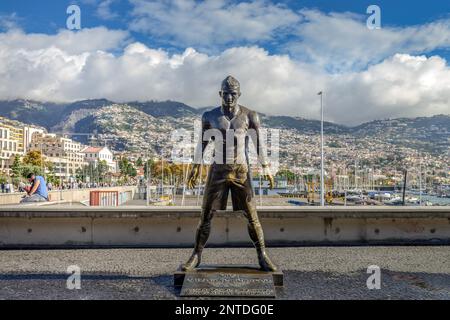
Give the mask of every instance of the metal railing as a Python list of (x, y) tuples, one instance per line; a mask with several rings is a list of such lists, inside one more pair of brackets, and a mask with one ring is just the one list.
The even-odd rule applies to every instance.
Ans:
[(90, 198), (89, 205), (92, 206), (119, 206), (119, 192), (117, 191), (91, 191), (90, 194)]
[(102, 190), (98, 191), (91, 191), (90, 194), (89, 206), (119, 206), (125, 203), (131, 199), (132, 195), (132, 191), (125, 191), (121, 192), (117, 191), (107, 191)]

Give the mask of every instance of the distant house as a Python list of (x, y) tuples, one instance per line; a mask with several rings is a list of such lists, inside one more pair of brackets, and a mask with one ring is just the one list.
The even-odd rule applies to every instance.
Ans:
[(106, 146), (100, 147), (95, 147), (89, 146), (82, 150), (81, 152), (85, 154), (85, 161), (89, 163), (97, 164), (99, 161), (103, 161), (103, 160), (107, 163), (110, 172), (115, 172), (117, 171), (117, 167), (113, 154)]

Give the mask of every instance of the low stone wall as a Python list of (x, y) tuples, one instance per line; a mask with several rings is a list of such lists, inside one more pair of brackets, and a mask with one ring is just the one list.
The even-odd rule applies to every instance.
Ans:
[[(0, 247), (105, 247), (189, 247), (193, 244), (195, 232), (199, 219), (199, 209), (182, 207), (151, 208), (140, 207), (90, 208), (62, 208), (40, 207), (36, 208), (0, 208)], [(268, 245), (294, 245), (351, 244), (359, 245), (368, 244), (450, 244), (450, 207), (315, 207), (265, 207), (258, 210)], [(213, 221), (211, 234), (208, 245), (215, 246), (230, 246), (251, 245), (246, 226), (246, 221), (240, 212), (217, 212)]]
[[(52, 201), (78, 202), (89, 200), (89, 195), (90, 191), (101, 190), (111, 190), (122, 192), (132, 192), (131, 199), (135, 193), (137, 188), (134, 186), (121, 186), (119, 187), (93, 188), (85, 189), (79, 189), (57, 190), (49, 192), (51, 202)], [(0, 193), (0, 205), (15, 205), (19, 203), (25, 193), (20, 193)]]

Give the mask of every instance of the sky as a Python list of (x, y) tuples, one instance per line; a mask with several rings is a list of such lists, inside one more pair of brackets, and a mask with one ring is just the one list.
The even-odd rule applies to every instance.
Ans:
[[(320, 101), (317, 92), (324, 91), (325, 120), (348, 125), (354, 125), (377, 119), (450, 114), (450, 1), (435, 0), (421, 1), (312, 0), (250, 1), (216, 0), (199, 1), (191, 0), (80, 0), (76, 1), (54, 0), (27, 1), (21, 0), (0, 0), (0, 100), (31, 99), (41, 101), (66, 102), (84, 99), (105, 98), (118, 102), (157, 100), (176, 100), (195, 107), (219, 105), (220, 82), (230, 73), (241, 82), (241, 103), (260, 112), (273, 115), (285, 115), (316, 119), (320, 117)], [(68, 30), (66, 22), (71, 15), (66, 9), (75, 3), (80, 9), (80, 30)], [(368, 28), (367, 21), (372, 15), (366, 11), (371, 4), (380, 7), (380, 28)]]

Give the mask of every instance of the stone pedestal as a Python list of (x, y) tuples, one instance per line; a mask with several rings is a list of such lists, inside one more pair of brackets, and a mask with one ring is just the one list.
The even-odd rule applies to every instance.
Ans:
[(283, 286), (283, 274), (281, 271), (271, 272), (261, 271), (257, 266), (237, 265), (229, 265), (211, 266), (205, 265), (197, 268), (191, 271), (182, 271), (180, 267), (174, 274), (174, 285), (181, 288), (180, 296), (229, 297), (275, 297), (275, 287), (279, 287)]

